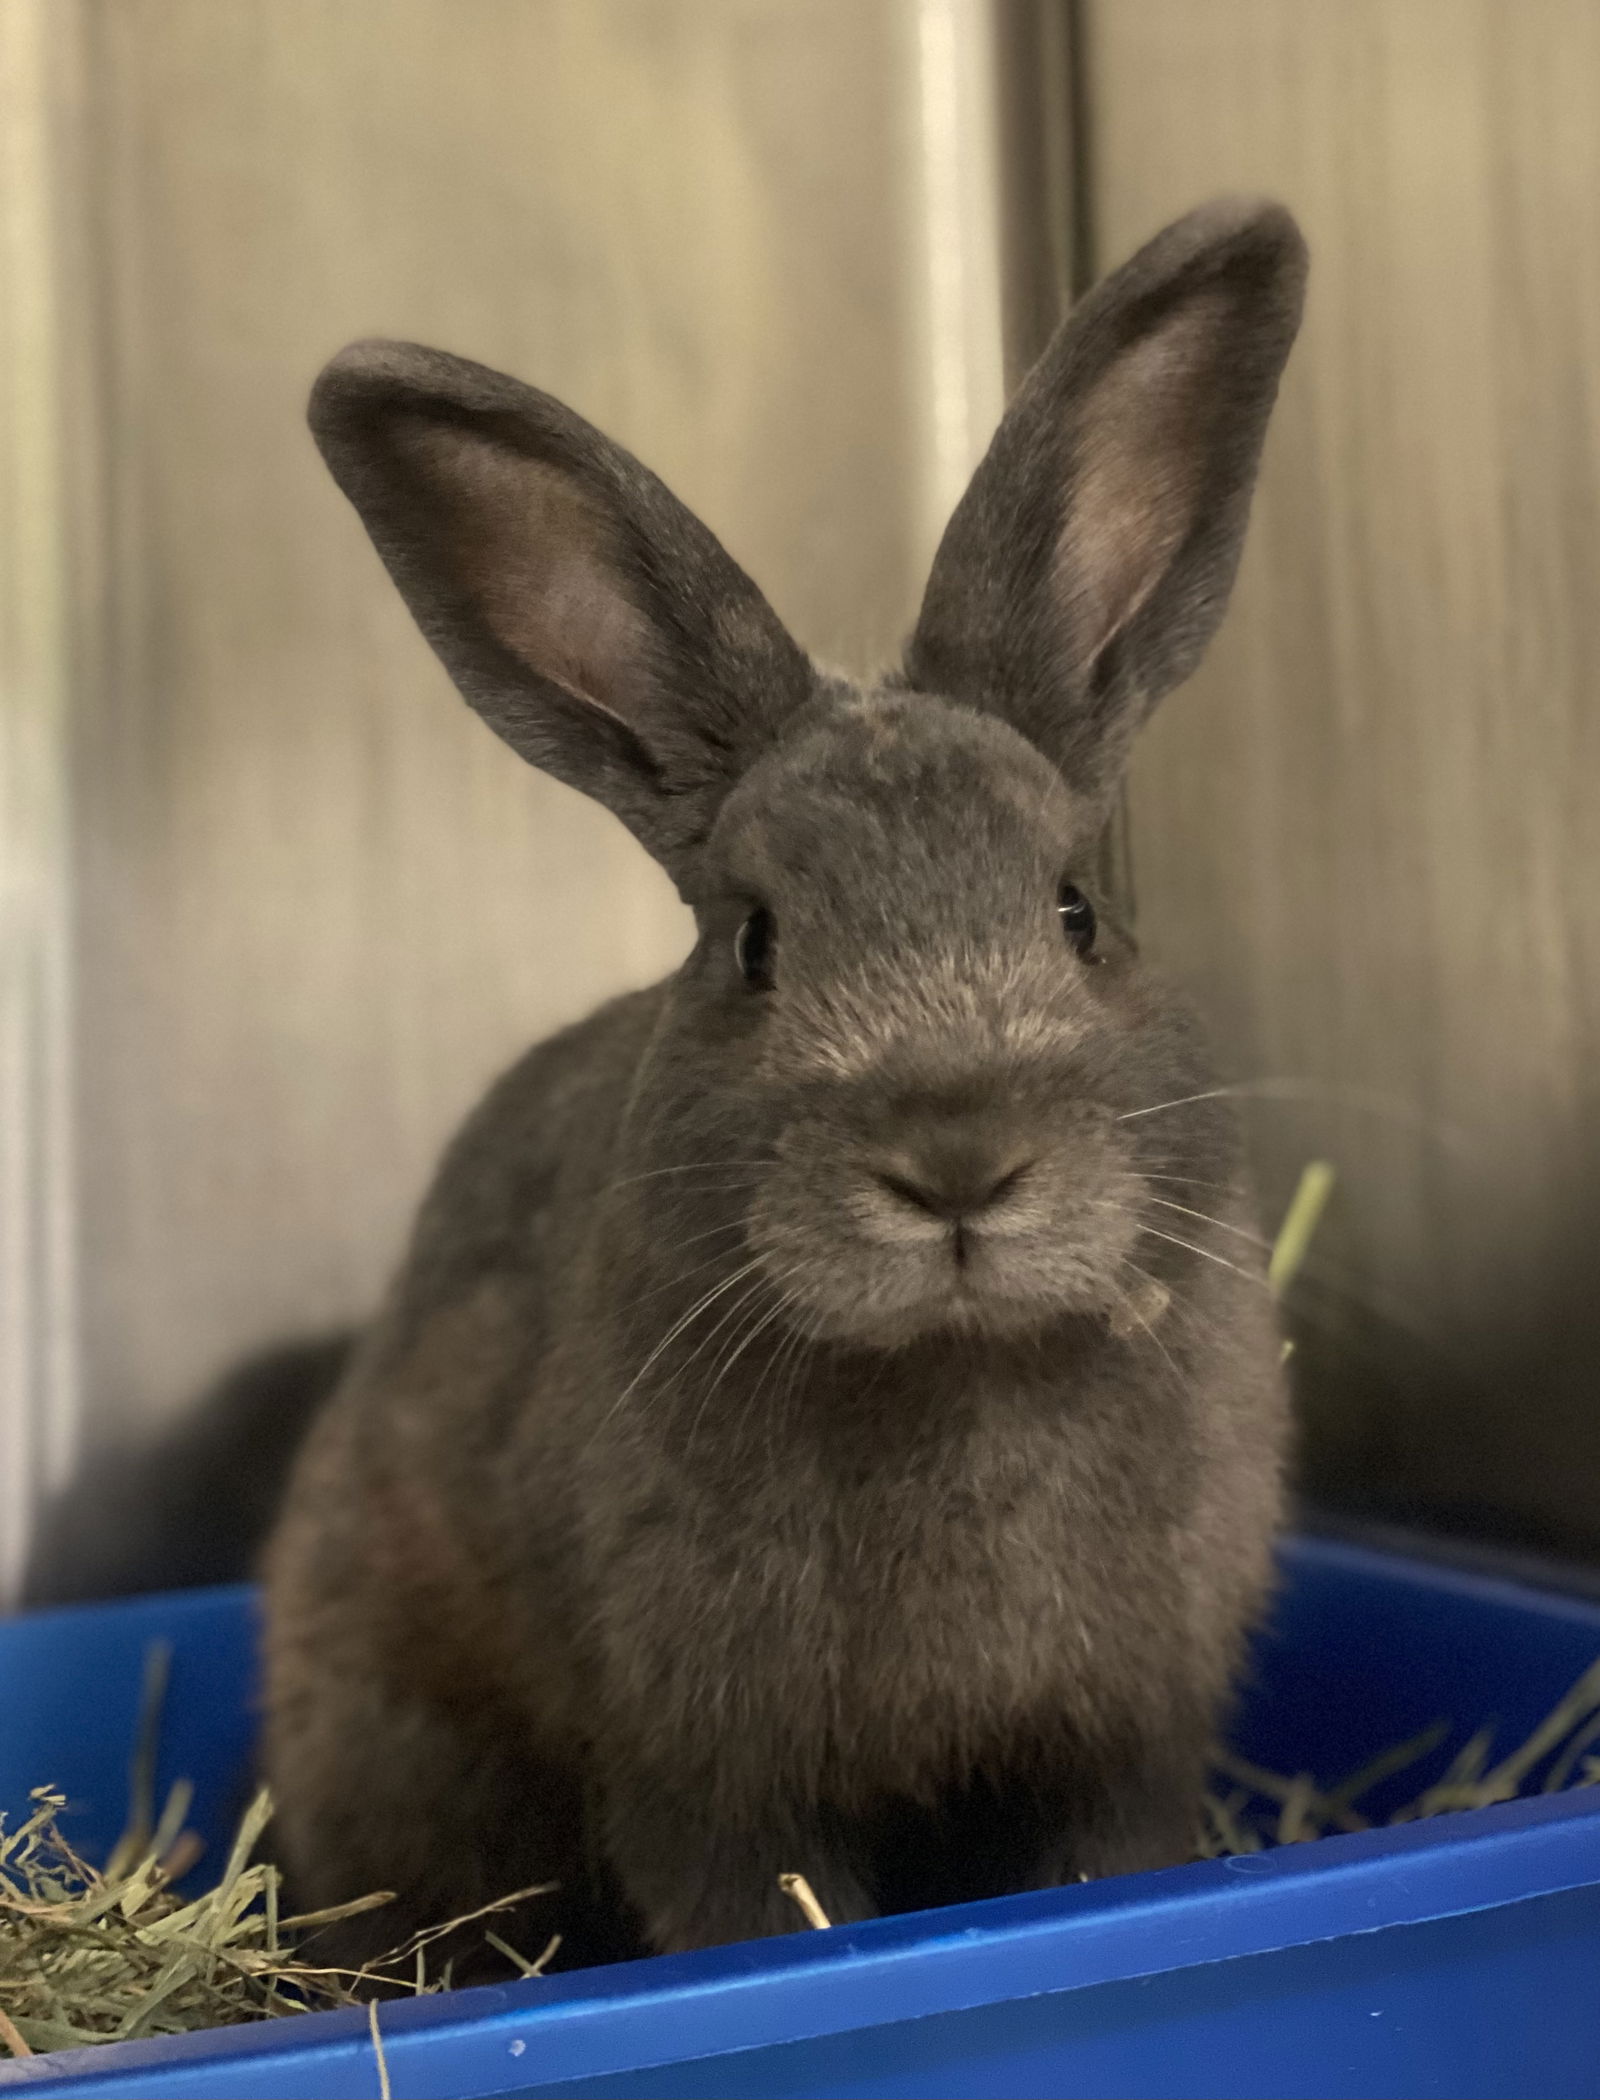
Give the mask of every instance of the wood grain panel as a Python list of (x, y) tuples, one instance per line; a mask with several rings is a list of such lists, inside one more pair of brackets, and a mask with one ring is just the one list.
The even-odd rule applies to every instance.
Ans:
[(109, 440), (104, 679), (81, 700), (77, 746), (81, 1123), (89, 1404), (99, 1423), (170, 1407), (250, 1343), (348, 1319), (372, 1300), (442, 1138), (491, 1073), (527, 1041), (673, 961), (687, 924), (667, 885), (609, 817), (521, 766), (461, 707), (414, 631), (302, 430), (309, 379), (339, 343), (367, 332), (413, 336), (481, 358), (555, 390), (649, 460), (722, 534), (807, 642), (837, 661), (870, 662), (888, 649), (913, 603), (914, 484), (905, 387), (910, 265), (901, 189), (904, 54), (896, 9), (832, 0), (249, 0), (86, 0), (96, 124), (90, 178), (102, 282), (94, 329)]
[(1272, 191), (1298, 211), (1313, 246), (1312, 301), (1273, 437), (1237, 604), (1210, 662), (1148, 737), (1134, 782), (1133, 829), (1142, 925), (1151, 949), (1199, 986), (1236, 1072), (1288, 1084), (1252, 1108), (1269, 1201), (1282, 1201), (1304, 1156), (1325, 1150), (1343, 1177), (1305, 1353), (1309, 1476), (1324, 1493), (1586, 1549), (1600, 1547), (1600, 1321), (1592, 1228), (1600, 1216), (1600, 541), (1600, 8), (1582, 0), (1348, 0), (1316, 8), (1293, 0), (1089, 0), (1095, 225), (1108, 261), (1200, 196), (1230, 187)]

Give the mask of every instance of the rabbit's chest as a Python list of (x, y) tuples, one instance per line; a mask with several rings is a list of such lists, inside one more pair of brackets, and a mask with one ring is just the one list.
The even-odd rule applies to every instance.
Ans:
[(614, 1632), (613, 1662), (625, 1660), (629, 1704), (642, 1700), (660, 1726), (710, 1740), (730, 1726), (808, 1767), (903, 1765), (908, 1744), (921, 1742), (936, 1765), (1013, 1732), (1025, 1718), (1062, 1710), (1109, 1725), (1129, 1724), (1146, 1685), (1180, 1665), (1181, 1593), (1170, 1528), (1078, 1440), (1012, 1435), (923, 1456), (916, 1466), (843, 1481), (820, 1457), (747, 1484), (741, 1498), (692, 1497), (678, 1510), (671, 1550), (637, 1563)]
[(956, 1732), (980, 1738), (1012, 1717), (1052, 1705), (1105, 1707), (1121, 1694), (1129, 1652), (1164, 1646), (1170, 1554), (1162, 1527), (1106, 1525), (1078, 1472), (1047, 1447), (1030, 1454), (1026, 1447), (968, 1476), (929, 1484), (930, 1492), (861, 1508), (855, 1526), (833, 1541), (814, 1599), (796, 1583), (796, 1624), (804, 1624), (810, 1608), (818, 1638), (802, 1662), (829, 1690), (845, 1736), (898, 1736), (939, 1713)]

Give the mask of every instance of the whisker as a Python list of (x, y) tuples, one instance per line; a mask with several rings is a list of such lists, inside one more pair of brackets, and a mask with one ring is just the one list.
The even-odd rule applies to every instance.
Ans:
[(1416, 1129), (1462, 1155), (1474, 1157), (1480, 1148), (1469, 1132), (1399, 1096), (1347, 1082), (1319, 1080), (1307, 1077), (1286, 1076), (1227, 1084), (1123, 1112), (1116, 1120), (1127, 1121), (1185, 1106), (1221, 1099), (1255, 1099), (1294, 1102), (1329, 1103), (1386, 1118)]
[(742, 1334), (734, 1337), (716, 1367), (701, 1398), (697, 1419), (703, 1414), (737, 1362), (761, 1334), (771, 1328), (788, 1308), (787, 1294), (780, 1294), (772, 1304), (754, 1314)]
[(728, 1291), (760, 1267), (759, 1256), (753, 1258), (707, 1292), (677, 1321), (659, 1341), (596, 1427), (596, 1432), (606, 1424), (633, 1392), (651, 1368), (673, 1341), (698, 1317)]
[[(1306, 1267), (1282, 1307), (1290, 1321), (1303, 1321), (1332, 1343), (1372, 1366), (1384, 1368), (1384, 1355), (1343, 1319), (1331, 1315), (1329, 1308), (1306, 1298), (1305, 1284), (1319, 1285), (1319, 1280)], [(1459, 1357), (1437, 1333), (1416, 1319), (1410, 1308), (1395, 1300), (1386, 1305), (1378, 1294), (1368, 1294), (1345, 1283), (1328, 1283), (1322, 1287), (1364, 1312), (1377, 1312), (1442, 1363), (1459, 1363)], [(1230, 1271), (1270, 1293), (1267, 1280), (1173, 1233), (1164, 1233), (1152, 1224), (1144, 1224), (1142, 1230)], [(1199, 1305), (1176, 1290), (1173, 1295), (1199, 1318)], [(1215, 1321), (1217, 1333), (1226, 1333), (1226, 1321)]]
[[(733, 1250), (721, 1250), (701, 1262), (668, 1277), (663, 1281), (634, 1296), (633, 1303), (643, 1304), (653, 1297), (680, 1286), (696, 1276), (726, 1261)], [(686, 1247), (716, 1235), (743, 1230), (743, 1219), (734, 1223), (714, 1228), (707, 1232), (695, 1235), (679, 1244)]]
[[(1286, 1309), (1292, 1318), (1302, 1318), (1335, 1340), (1344, 1338), (1347, 1330), (1325, 1312), (1312, 1313), (1306, 1302), (1307, 1289), (1386, 1320), (1447, 1363), (1459, 1360), (1437, 1328), (1418, 1316), (1414, 1306), (1315, 1246), (1309, 1248), (1295, 1281), (1283, 1295)], [(1242, 1238), (1267, 1252), (1274, 1242), (1228, 1222), (1153, 1195), (1147, 1200), (1202, 1220)], [(1142, 1178), (1175, 1181), (1187, 1178), (1146, 1174)], [(1375, 1353), (1368, 1349), (1368, 1358), (1375, 1361)]]
[(823, 1333), (823, 1317), (813, 1309), (809, 1315), (796, 1323), (793, 1329), (795, 1341), (788, 1351), (785, 1366), (789, 1375), (791, 1391), (798, 1380), (806, 1352), (815, 1348)]
[(780, 1291), (776, 1304), (752, 1326), (745, 1336), (719, 1366), (706, 1396), (708, 1400), (727, 1376), (739, 1358), (762, 1332), (786, 1312), (795, 1302), (789, 1293)]
[[(1387, 1317), (1416, 1344), (1441, 1363), (1458, 1364), (1459, 1358), (1437, 1333), (1421, 1323), (1396, 1299), (1387, 1307), (1378, 1295), (1365, 1293), (1347, 1283), (1323, 1282), (1312, 1273), (1309, 1260), (1281, 1308), (1290, 1323), (1316, 1331), (1328, 1344), (1366, 1366), (1380, 1370), (1390, 1366), (1384, 1352), (1329, 1305), (1305, 1294), (1307, 1284), (1345, 1300), (1352, 1306)], [(1216, 1338), (1226, 1338), (1230, 1331), (1229, 1322), (1208, 1312), (1188, 1293), (1168, 1284), (1175, 1303), (1184, 1310), (1185, 1316)], [(1182, 1247), (1190, 1244), (1146, 1225), (1145, 1229)], [(1193, 1252), (1204, 1255), (1205, 1249), (1189, 1248)], [(1256, 1282), (1243, 1270), (1237, 1272)], [(1220, 1256), (1206, 1257), (1221, 1262)]]
[(730, 1170), (741, 1168), (762, 1169), (770, 1165), (770, 1161), (734, 1158), (720, 1160), (702, 1161), (659, 1168), (624, 1177), (605, 1185), (599, 1193), (607, 1193), (645, 1181), (671, 1175)]
[[(698, 1182), (675, 1185), (673, 1195), (684, 1194), (691, 1198), (699, 1198), (717, 1194), (745, 1194), (759, 1187), (761, 1183), (759, 1176), (741, 1180), (717, 1182)], [(606, 1195), (616, 1192), (622, 1185), (600, 1192)]]
[(1270, 1250), (1272, 1243), (1261, 1235), (1245, 1228), (1240, 1227), (1206, 1213), (1152, 1194), (1147, 1200), (1236, 1236), (1264, 1250)]
[(1208, 1189), (1226, 1193), (1234, 1193), (1234, 1183), (1203, 1179), (1198, 1177), (1156, 1172), (1141, 1167), (1138, 1171), (1144, 1180), (1167, 1182)]
[[(781, 1364), (786, 1381), (777, 1402), (777, 1409), (787, 1409), (794, 1397), (805, 1369), (808, 1353), (814, 1350), (821, 1337), (823, 1326), (820, 1314), (814, 1312), (793, 1323), (789, 1340), (779, 1352), (774, 1368), (774, 1379)], [(767, 1449), (772, 1450), (772, 1425), (769, 1421)], [(804, 1314), (805, 1308), (797, 1299), (796, 1304)]]
[[(763, 1273), (738, 1299), (702, 1340), (675, 1375), (674, 1383), (681, 1387), (689, 1372), (730, 1328), (737, 1330), (740, 1321), (758, 1301), (763, 1291), (771, 1289), (777, 1292), (777, 1303), (771, 1311), (776, 1318), (793, 1299), (782, 1287), (803, 1265), (797, 1263), (780, 1272), (775, 1278)], [(730, 1359), (725, 1355), (719, 1361), (710, 1385), (696, 1412), (695, 1425), (726, 1370)], [(753, 1331), (734, 1341), (733, 1356), (737, 1355), (753, 1336)], [(768, 1320), (766, 1314), (756, 1313), (755, 1331)], [(690, 1441), (694, 1433), (691, 1424)]]
[[(1151, 1323), (1139, 1310), (1133, 1294), (1119, 1291), (1119, 1296), (1124, 1310), (1131, 1315), (1164, 1357), (1172, 1372), (1175, 1381), (1181, 1386), (1184, 1382), (1176, 1362)], [(1166, 1287), (1127, 1257), (1123, 1257), (1121, 1264), (1144, 1281), (1165, 1291)]]
[(673, 1374), (672, 1383), (680, 1387), (694, 1367), (730, 1328), (736, 1328), (741, 1317), (761, 1296), (768, 1287), (769, 1280), (764, 1273), (757, 1275), (724, 1312), (714, 1325), (700, 1340), (691, 1353)]
[(674, 1241), (674, 1252), (704, 1241), (719, 1234), (735, 1231), (743, 1231), (747, 1219), (742, 1216), (706, 1229), (682, 1240)]
[[(791, 1320), (789, 1331), (768, 1360), (743, 1410), (741, 1429), (752, 1430), (764, 1420), (768, 1461), (772, 1462), (776, 1453), (775, 1433), (778, 1423), (793, 1398), (809, 1340), (813, 1339), (810, 1319)], [(769, 1383), (775, 1390), (771, 1401), (761, 1416), (756, 1410), (764, 1389)], [(790, 1292), (785, 1292), (786, 1311), (805, 1313), (803, 1303)]]
[(794, 1306), (799, 1317), (794, 1321), (792, 1330), (797, 1340), (782, 1359), (788, 1382), (784, 1390), (783, 1404), (787, 1405), (792, 1398), (806, 1366), (808, 1355), (815, 1353), (824, 1338), (826, 1325), (823, 1315), (814, 1308), (809, 1309), (797, 1299)]
[(1141, 1228), (1152, 1236), (1184, 1249), (1201, 1258), (1209, 1260), (1264, 1290), (1269, 1288), (1265, 1276), (1256, 1274), (1210, 1251), (1146, 1223)]
[(1188, 1105), (1236, 1096), (1240, 1089), (1230, 1086), (1223, 1086), (1144, 1106), (1121, 1114), (1114, 1120), (1121, 1121), (1132, 1120)]
[(1211, 1339), (1226, 1341), (1237, 1332), (1234, 1322), (1211, 1311), (1188, 1293), (1170, 1283), (1163, 1286), (1169, 1291), (1173, 1304), (1181, 1309), (1183, 1317), (1195, 1331)]
[[(698, 1427), (713, 1397), (735, 1362), (758, 1336), (781, 1316), (791, 1302), (789, 1294), (781, 1289), (783, 1280), (798, 1271), (800, 1264), (795, 1264), (776, 1279), (763, 1279), (763, 1283), (771, 1282), (778, 1292), (775, 1304), (754, 1317), (743, 1336), (737, 1339), (729, 1352), (725, 1353), (700, 1400), (685, 1441), (685, 1460), (689, 1456)], [(740, 1311), (751, 1302), (752, 1293), (740, 1301)]]

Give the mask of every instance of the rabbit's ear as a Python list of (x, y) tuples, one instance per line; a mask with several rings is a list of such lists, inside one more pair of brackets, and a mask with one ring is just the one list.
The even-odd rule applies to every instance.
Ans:
[(1002, 715), (1060, 764), (1074, 786), (1103, 799), (1116, 783), (1134, 731), (1159, 698), (1193, 670), (1223, 613), (1238, 559), (1268, 416), (1300, 316), (1306, 264), (1304, 244), (1289, 214), (1271, 203), (1225, 201), (1200, 209), (1167, 229), (1077, 305), (1020, 388), (942, 539), (906, 662), (912, 684)]
[(812, 669), (757, 589), (704, 526), (641, 464), (551, 397), (461, 358), (407, 344), (371, 341), (346, 348), (321, 373), (310, 400), (310, 427), (338, 483), (353, 503), (425, 635), (472, 706), (525, 759), (605, 803), (683, 885), (724, 794), (812, 684)]

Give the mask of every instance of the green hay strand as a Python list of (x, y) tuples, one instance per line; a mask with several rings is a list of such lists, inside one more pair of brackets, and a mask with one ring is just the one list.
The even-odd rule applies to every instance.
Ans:
[(1268, 1268), (1268, 1283), (1275, 1296), (1282, 1297), (1302, 1267), (1337, 1178), (1331, 1163), (1315, 1159), (1305, 1166), (1271, 1252)]

